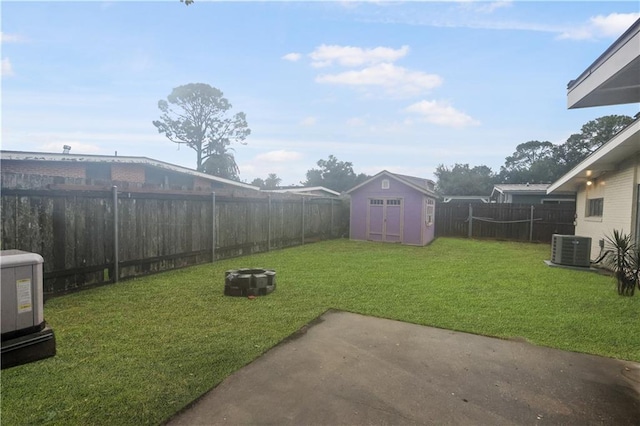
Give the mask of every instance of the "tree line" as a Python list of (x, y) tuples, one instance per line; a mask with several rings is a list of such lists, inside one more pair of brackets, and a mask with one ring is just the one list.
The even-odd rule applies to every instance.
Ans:
[(502, 183), (518, 184), (525, 183), (552, 183), (577, 165), (633, 121), (632, 117), (621, 115), (608, 115), (590, 121), (583, 125), (580, 132), (573, 134), (562, 144), (554, 144), (548, 141), (533, 140), (519, 144), (513, 154), (507, 157), (499, 172), (494, 172), (489, 166), (481, 165), (472, 167), (468, 164), (456, 164), (452, 166), (438, 165), (434, 173), (437, 179), (436, 187), (439, 193), (449, 195), (478, 195), (489, 194), (495, 184)]
[[(437, 179), (436, 187), (439, 193), (449, 195), (474, 195), (489, 194), (496, 183), (552, 183), (609, 140), (617, 133), (633, 121), (632, 117), (621, 115), (608, 115), (590, 121), (583, 125), (580, 132), (571, 135), (564, 143), (556, 145), (548, 141), (533, 140), (519, 144), (513, 154), (507, 157), (499, 172), (495, 172), (486, 165), (473, 166), (457, 163), (452, 166), (438, 165), (434, 173)], [(234, 157), (232, 143), (246, 144), (245, 140), (251, 133), (245, 113), (241, 112), (231, 115), (232, 105), (219, 89), (203, 83), (192, 83), (174, 88), (167, 98), (157, 102), (161, 113), (159, 120), (153, 121), (153, 125), (172, 142), (185, 145), (196, 151), (196, 169), (202, 172), (238, 181), (240, 171)], [(352, 163), (339, 160), (331, 154), (327, 159), (317, 160), (317, 167), (306, 171), (306, 180), (299, 183), (305, 186), (322, 186), (340, 192), (346, 191), (369, 178), (366, 174), (355, 174)], [(263, 189), (275, 189), (280, 187), (281, 179), (274, 173), (270, 173), (265, 179), (257, 178), (250, 183)]]

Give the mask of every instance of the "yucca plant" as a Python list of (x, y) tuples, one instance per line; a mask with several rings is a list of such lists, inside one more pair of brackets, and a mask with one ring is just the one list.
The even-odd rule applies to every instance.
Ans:
[(632, 235), (624, 233), (615, 229), (611, 236), (605, 237), (610, 250), (610, 255), (606, 257), (606, 263), (613, 271), (617, 281), (617, 289), (619, 295), (633, 296), (637, 284), (640, 289), (640, 253), (633, 239)]

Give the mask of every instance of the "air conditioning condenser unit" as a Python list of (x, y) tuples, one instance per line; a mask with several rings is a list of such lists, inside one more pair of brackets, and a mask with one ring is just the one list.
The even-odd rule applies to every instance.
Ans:
[(552, 237), (552, 247), (551, 262), (557, 264), (569, 266), (586, 267), (590, 267), (591, 238), (571, 235), (564, 235), (554, 234)]

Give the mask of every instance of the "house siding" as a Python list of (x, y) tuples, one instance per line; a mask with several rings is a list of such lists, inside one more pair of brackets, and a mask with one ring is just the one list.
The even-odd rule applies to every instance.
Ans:
[[(584, 185), (577, 192), (576, 227), (576, 235), (591, 237), (592, 241), (591, 253), (593, 258), (597, 257), (600, 251), (599, 240), (611, 235), (614, 229), (627, 233), (635, 232), (638, 178), (640, 166), (637, 158), (620, 165), (617, 171), (609, 172), (597, 181), (599, 188), (589, 189)], [(588, 194), (591, 198), (603, 196), (603, 212), (602, 217), (586, 217), (588, 198)]]

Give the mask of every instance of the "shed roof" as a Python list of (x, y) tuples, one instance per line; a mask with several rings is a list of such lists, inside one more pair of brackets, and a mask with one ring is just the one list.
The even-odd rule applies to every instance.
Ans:
[(386, 176), (402, 183), (426, 195), (437, 197), (436, 192), (432, 189), (435, 184), (432, 180), (416, 177), (406, 175), (396, 174), (384, 170), (345, 192), (349, 194), (353, 192), (374, 180), (382, 176)]
[(525, 184), (504, 184), (494, 185), (491, 196), (496, 192), (502, 193), (519, 194), (546, 194), (547, 189), (550, 184)]
[(218, 182), (228, 185), (246, 189), (259, 190), (259, 188), (255, 186), (215, 176), (184, 167), (144, 157), (117, 156), (95, 155), (67, 154), (38, 152), (4, 151), (0, 151), (0, 160), (58, 162), (79, 163), (96, 163), (119, 164), (140, 164), (152, 167), (190, 175), (206, 180)]

